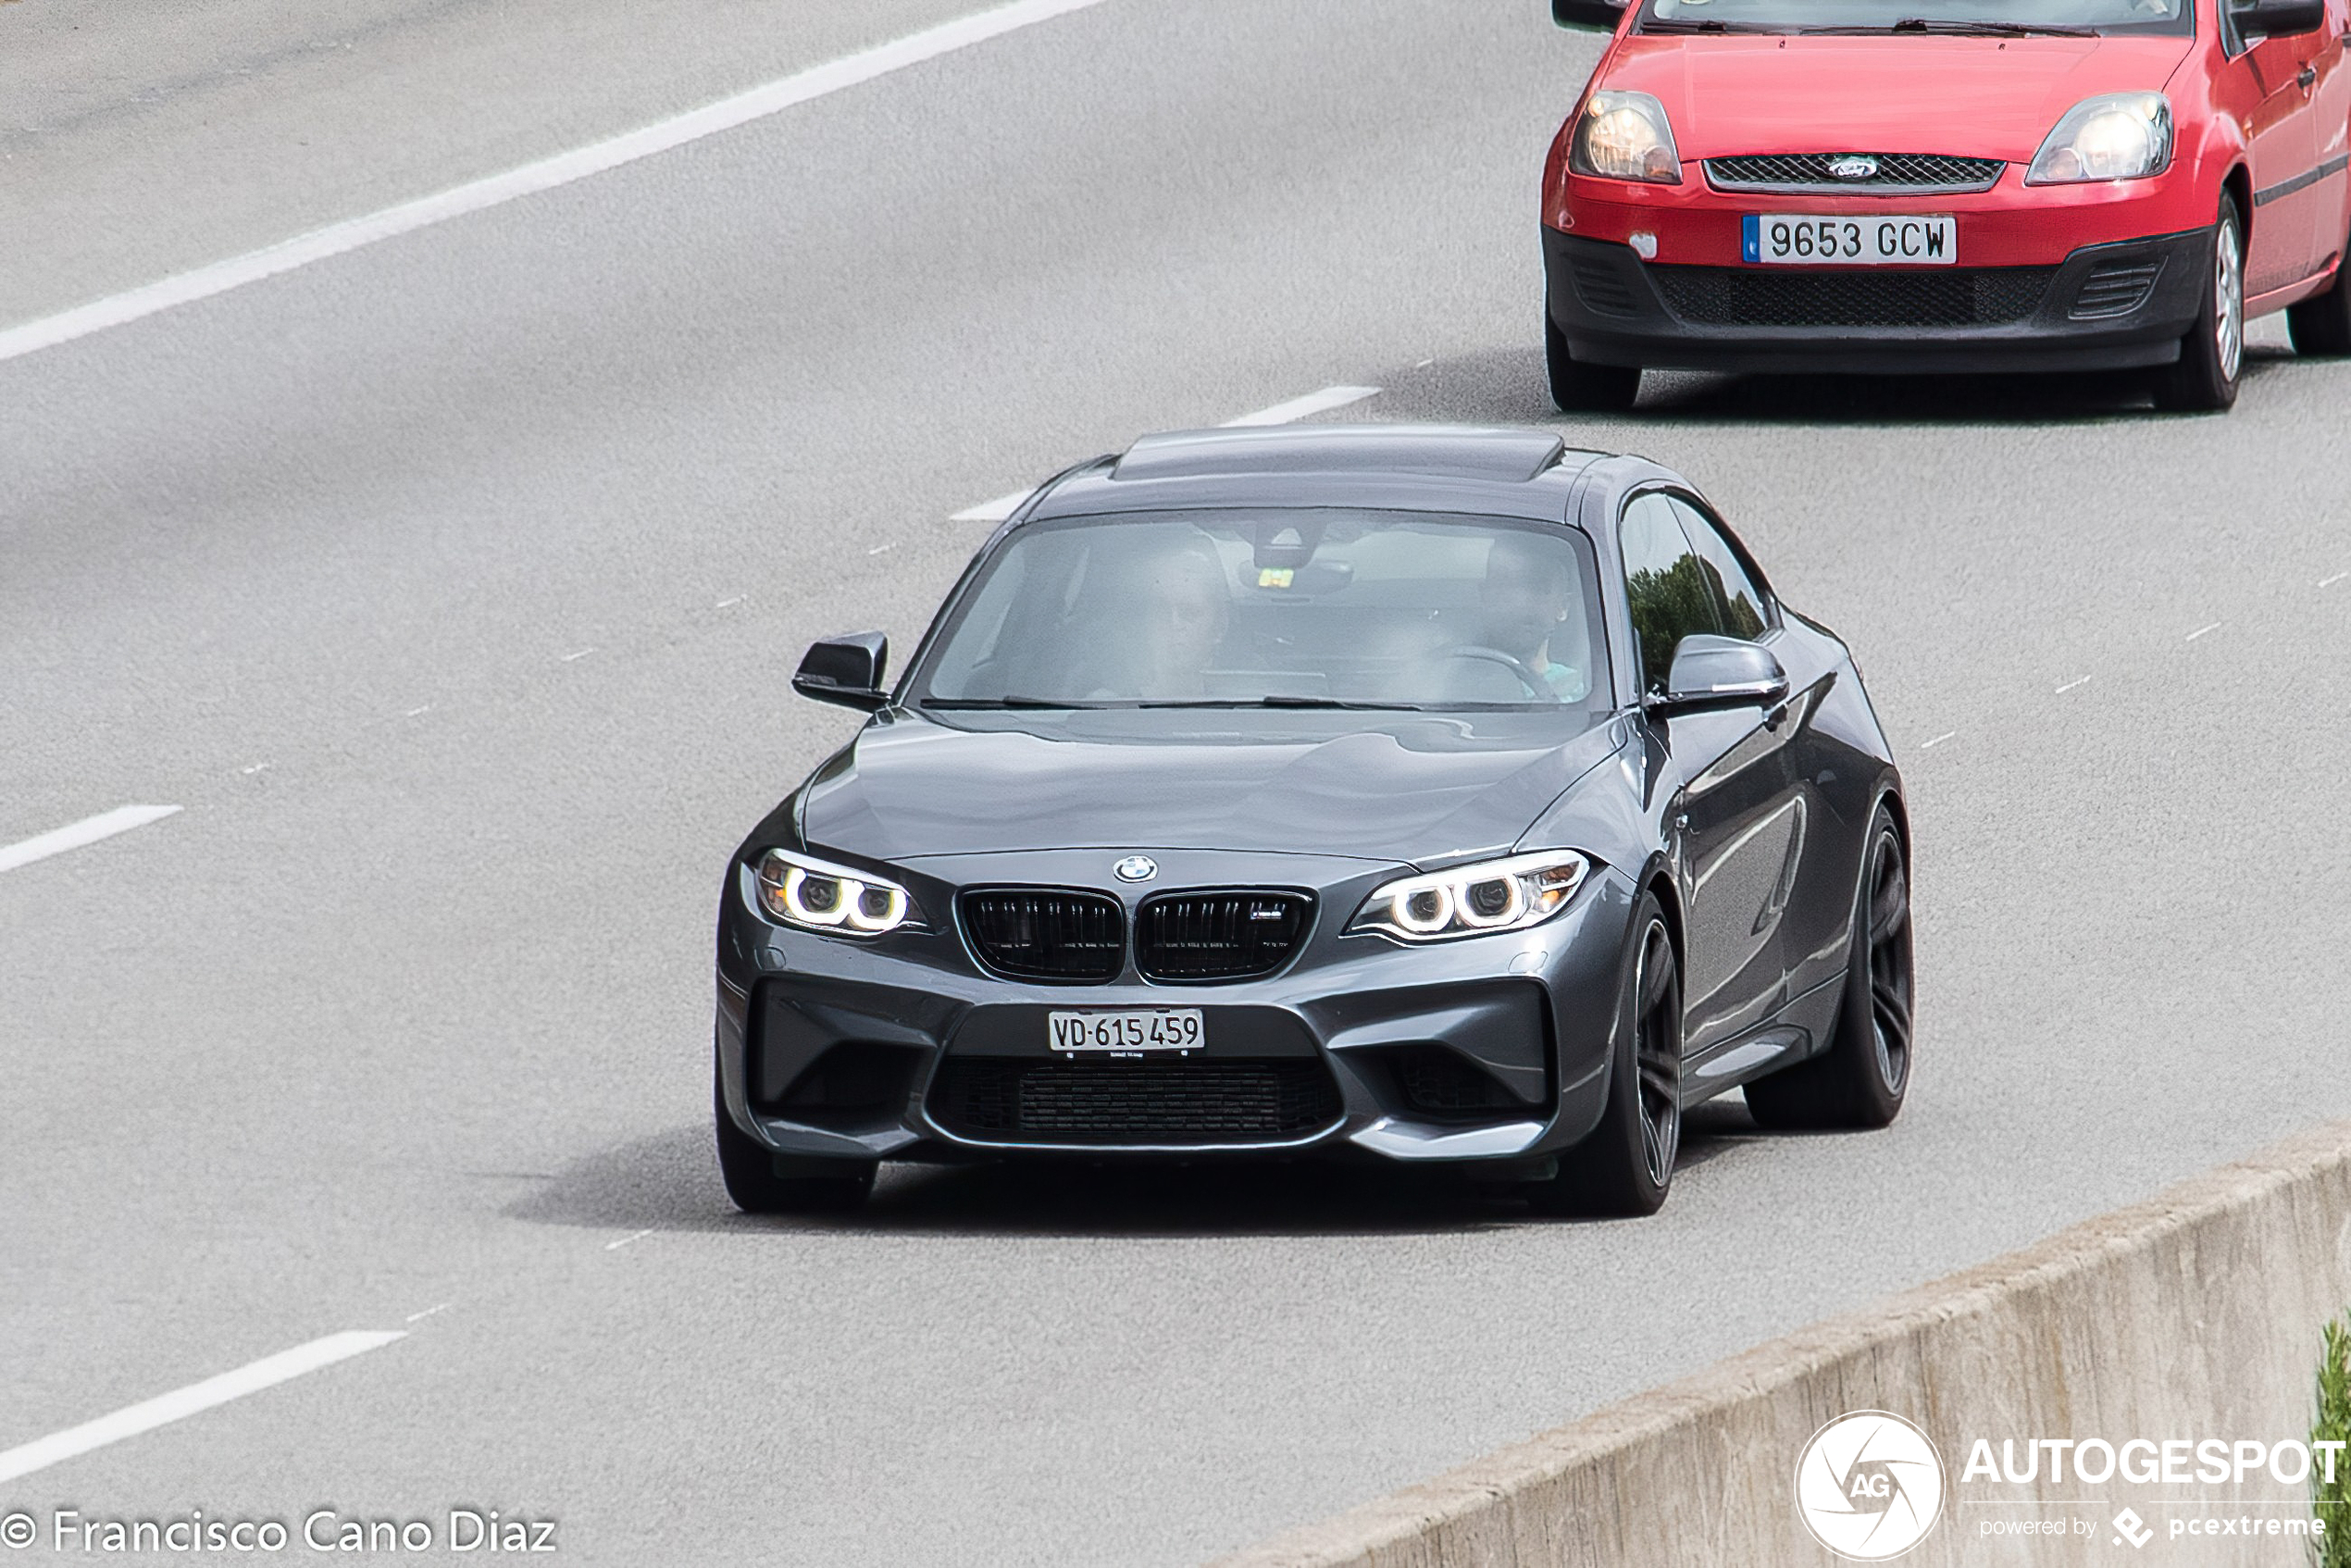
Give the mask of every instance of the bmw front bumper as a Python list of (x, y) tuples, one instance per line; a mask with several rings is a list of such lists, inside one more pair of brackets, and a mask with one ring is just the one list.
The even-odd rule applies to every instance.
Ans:
[(2210, 276), (2210, 231), (2201, 230), (2082, 246), (2055, 266), (1910, 268), (1664, 265), (1645, 262), (1628, 244), (1572, 234), (1546, 226), (1544, 238), (1549, 317), (1575, 358), (1594, 364), (1739, 372), (1917, 373), (2116, 369), (2171, 363), (2196, 322)]
[[(1140, 892), (1100, 887), (1100, 852), (940, 857), (901, 864), (934, 927), (867, 942), (783, 928), (749, 911), (739, 865), (723, 902), (718, 942), (716, 1041), (723, 1102), (737, 1126), (779, 1154), (855, 1160), (956, 1160), (1011, 1156), (1360, 1154), (1399, 1162), (1472, 1163), (1540, 1158), (1574, 1144), (1598, 1125), (1604, 1102), (1633, 893), (1623, 877), (1598, 867), (1565, 913), (1533, 929), (1415, 947), (1338, 931), (1372, 888), (1409, 868), (1363, 861), (1154, 849), (1164, 874), (1149, 890), (1249, 886), (1312, 889), (1314, 922), (1299, 952), (1277, 973), (1241, 982), (1153, 984), (1127, 968), (1112, 983), (1058, 984), (1010, 979), (986, 970), (952, 915), (957, 886), (1030, 884), (1115, 891), (1132, 913)], [(1117, 1058), (1054, 1052), (1045, 1017), (1055, 1010), (1199, 1008), (1206, 1034), (1201, 1050)]]

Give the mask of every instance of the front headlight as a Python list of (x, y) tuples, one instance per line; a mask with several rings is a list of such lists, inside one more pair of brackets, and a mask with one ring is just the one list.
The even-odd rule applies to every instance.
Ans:
[(1681, 165), (1662, 103), (1648, 93), (1625, 91), (1599, 91), (1592, 93), (1579, 119), (1572, 145), (1570, 167), (1576, 173), (1624, 180), (1670, 184), (1681, 184)]
[(1590, 869), (1586, 858), (1572, 852), (1555, 851), (1481, 863), (1387, 883), (1373, 892), (1347, 927), (1349, 934), (1375, 933), (1412, 942), (1437, 941), (1530, 927), (1550, 918), (1563, 909)]
[(920, 913), (905, 888), (874, 874), (772, 849), (762, 857), (757, 869), (757, 893), (765, 913), (781, 923), (797, 927), (852, 936), (877, 936), (920, 920)]
[(2146, 179), (2162, 172), (2171, 161), (2173, 140), (2172, 114), (2167, 98), (2158, 93), (2130, 93), (2096, 95), (2075, 106), (2058, 122), (2030, 165), (2024, 182), (2030, 185)]

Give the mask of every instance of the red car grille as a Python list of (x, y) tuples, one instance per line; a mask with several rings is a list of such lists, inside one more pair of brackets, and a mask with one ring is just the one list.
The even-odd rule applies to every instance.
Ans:
[(1959, 193), (1984, 191), (1996, 183), (2007, 165), (2001, 160), (1932, 155), (1866, 155), (1875, 166), (1875, 172), (1864, 179), (1839, 179), (1830, 168), (1853, 155), (1786, 154), (1727, 156), (1704, 160), (1709, 182), (1721, 190), (1798, 193), (1841, 193), (1876, 194)]

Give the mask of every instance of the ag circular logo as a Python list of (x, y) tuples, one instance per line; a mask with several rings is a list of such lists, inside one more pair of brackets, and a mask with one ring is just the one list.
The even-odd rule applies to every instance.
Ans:
[(1938, 1450), (1920, 1427), (1892, 1413), (1872, 1411), (1849, 1413), (1825, 1425), (1810, 1440), (1796, 1468), (1796, 1494), (1798, 1514), (1816, 1541), (1840, 1557), (1858, 1562), (1880, 1562), (1902, 1555), (1922, 1541), (1937, 1522), (1944, 1499), (1945, 1478)]
[(1158, 868), (1155, 862), (1147, 856), (1138, 854), (1125, 858), (1116, 863), (1113, 870), (1119, 878), (1131, 882), (1150, 881), (1156, 875)]

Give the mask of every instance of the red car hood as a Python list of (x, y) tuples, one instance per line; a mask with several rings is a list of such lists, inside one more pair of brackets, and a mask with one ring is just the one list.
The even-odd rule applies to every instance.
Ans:
[(2085, 38), (1687, 36), (1626, 37), (1601, 86), (1650, 93), (1664, 104), (1683, 159), (1767, 153), (1930, 153), (2028, 161), (2066, 108), (2095, 93), (2162, 89), (2194, 42), (2178, 36)]

